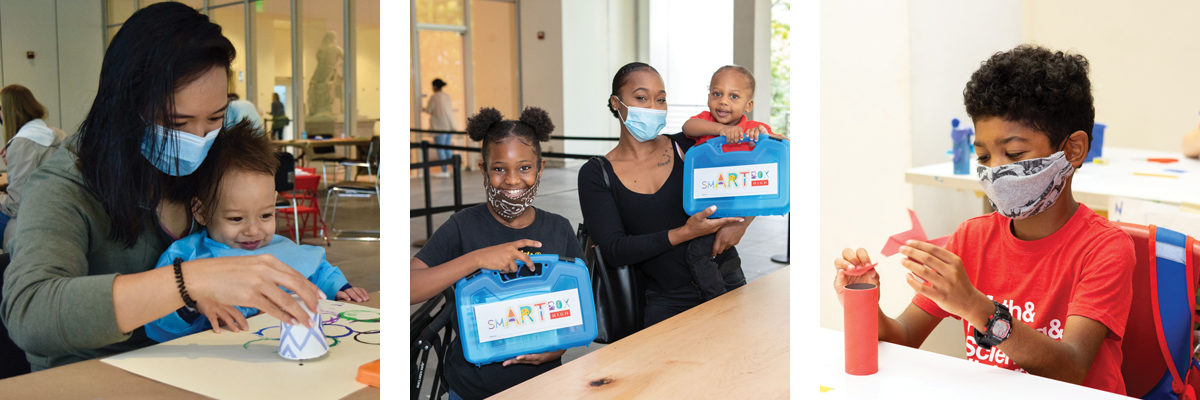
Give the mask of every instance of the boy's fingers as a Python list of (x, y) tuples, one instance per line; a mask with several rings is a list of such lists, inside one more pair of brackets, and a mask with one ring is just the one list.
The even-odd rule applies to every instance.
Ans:
[(869, 254), (866, 249), (862, 248), (858, 248), (856, 252), (858, 258), (862, 265), (870, 264), (870, 258)]
[(855, 251), (849, 248), (844, 248), (842, 252), (842, 257), (846, 263), (850, 264), (853, 266), (862, 264), (861, 263), (856, 254)]

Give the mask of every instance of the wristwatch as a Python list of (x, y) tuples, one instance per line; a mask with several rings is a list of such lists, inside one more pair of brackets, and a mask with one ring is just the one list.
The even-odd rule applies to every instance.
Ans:
[(980, 332), (977, 328), (973, 330), (973, 335), (976, 342), (982, 349), (989, 349), (998, 345), (1008, 338), (1012, 330), (1012, 318), (1008, 308), (997, 302), (993, 301), (995, 305), (995, 312), (989, 317), (985, 328), (986, 334)]

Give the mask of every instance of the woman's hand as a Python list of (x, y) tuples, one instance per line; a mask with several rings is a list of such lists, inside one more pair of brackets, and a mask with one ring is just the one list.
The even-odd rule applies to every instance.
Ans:
[(839, 302), (842, 302), (844, 289), (846, 285), (857, 283), (868, 283), (878, 286), (880, 283), (878, 272), (873, 269), (860, 274), (848, 274), (847, 270), (862, 268), (870, 268), (871, 261), (867, 250), (860, 248), (856, 251), (846, 247), (842, 252), (842, 257), (834, 260), (836, 271), (834, 286)]
[(358, 287), (352, 287), (345, 290), (337, 292), (336, 300), (342, 301), (365, 302), (370, 300), (370, 296), (366, 290)]
[(280, 289), (281, 286), (297, 294), (309, 310), (317, 310), (318, 299), (324, 296), (316, 286), (290, 267), (270, 255), (255, 255), (204, 259), (183, 262), (182, 268), (185, 285), (190, 295), (199, 302), (208, 301), (226, 305), (236, 305), (256, 308), (282, 321), (311, 328), (310, 318), (304, 308), (287, 293)]
[(542, 244), (538, 241), (527, 239), (523, 239), (475, 250), (466, 255), (478, 269), (489, 269), (507, 273), (517, 272), (519, 268), (515, 261), (522, 261), (532, 272), (535, 268), (529, 256), (519, 249), (529, 247), (541, 248)]
[(561, 358), (562, 354), (565, 353), (565, 349), (551, 352), (523, 355), (516, 356), (512, 359), (507, 360), (502, 363), (502, 366), (507, 366), (515, 364), (525, 364), (538, 365)]
[(236, 307), (222, 304), (207, 299), (202, 301), (197, 301), (196, 309), (207, 318), (211, 325), (214, 333), (221, 333), (221, 326), (224, 325), (229, 330), (233, 332), (240, 332), (248, 329), (249, 325), (242, 313)]
[(713, 233), (728, 224), (744, 222), (746, 220), (741, 217), (731, 217), (708, 219), (718, 208), (714, 205), (692, 215), (683, 226), (673, 229), (668, 232), (668, 237), (671, 244), (676, 245), (698, 237)]

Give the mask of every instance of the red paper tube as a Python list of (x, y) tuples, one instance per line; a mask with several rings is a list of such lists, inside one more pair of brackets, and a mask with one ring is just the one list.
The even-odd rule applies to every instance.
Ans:
[(844, 321), (845, 370), (848, 375), (870, 375), (878, 372), (878, 312), (879, 290), (877, 285), (866, 283), (856, 283), (845, 286), (843, 295)]

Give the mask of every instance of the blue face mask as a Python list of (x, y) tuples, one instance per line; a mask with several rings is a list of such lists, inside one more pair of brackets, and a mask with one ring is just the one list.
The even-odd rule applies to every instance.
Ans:
[(627, 108), (626, 118), (622, 121), (634, 138), (640, 142), (645, 142), (654, 139), (666, 125), (666, 110), (657, 110), (646, 108), (634, 107), (630, 107), (624, 104), (618, 96), (617, 101)]
[[(206, 133), (203, 138), (189, 133), (171, 129), (167, 129), (157, 124), (148, 127), (144, 137), (141, 152), (143, 156), (161, 171), (171, 176), (186, 176), (194, 172), (205, 159), (221, 128)], [(159, 144), (165, 143), (165, 147), (161, 153), (155, 154), (154, 144), (151, 139), (153, 135), (157, 135)]]

